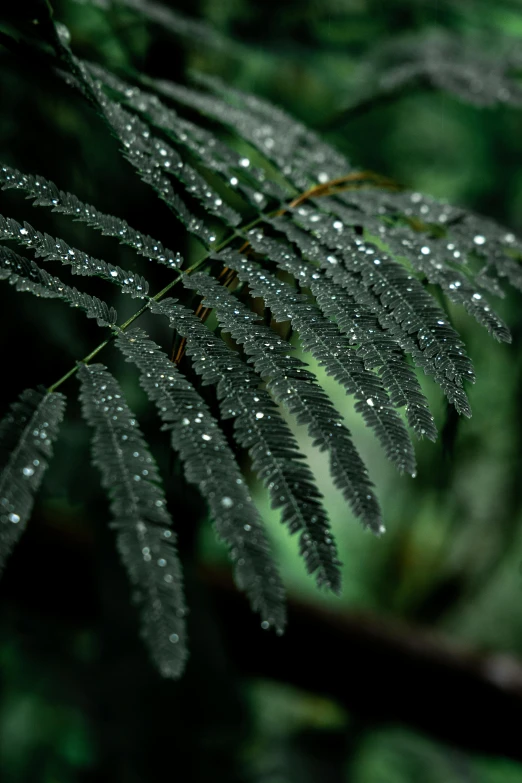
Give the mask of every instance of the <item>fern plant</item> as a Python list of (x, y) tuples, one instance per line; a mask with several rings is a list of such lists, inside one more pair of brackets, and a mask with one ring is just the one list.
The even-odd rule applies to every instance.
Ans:
[[(383, 177), (356, 169), (338, 152), (282, 110), (208, 76), (194, 75), (191, 87), (138, 74), (124, 76), (76, 56), (66, 31), (42, 4), (38, 20), (39, 38), (3, 34), (2, 42), (15, 58), (29, 59), (81, 94), (116, 141), (129, 164), (203, 247), (199, 258), (189, 265), (178, 251), (88, 204), (43, 177), (1, 165), (1, 189), (21, 191), (36, 207), (48, 208), (115, 239), (165, 271), (167, 283), (153, 292), (144, 275), (95, 257), (24, 222), (0, 214), (0, 276), (18, 291), (59, 300), (95, 319), (106, 334), (100, 343), (47, 387), (23, 391), (0, 425), (0, 562), (2, 566), (24, 530), (56, 438), (74, 375), (79, 380), (82, 413), (92, 432), (92, 455), (108, 495), (118, 549), (141, 600), (144, 636), (160, 672), (168, 677), (179, 677), (187, 657), (183, 582), (176, 544), (176, 520), (170, 514), (157, 465), (119, 384), (104, 363), (116, 348), (136, 370), (136, 376), (157, 414), (188, 480), (199, 491), (234, 564), (236, 581), (260, 616), (262, 627), (282, 632), (285, 624), (284, 588), (261, 520), (237, 460), (245, 453), (291, 535), (298, 533), (300, 554), (318, 584), (338, 594), (341, 588), (339, 555), (315, 479), (282, 412), (306, 427), (315, 447), (327, 454), (334, 483), (363, 525), (380, 536), (384, 531), (381, 511), (369, 473), (343, 420), (305, 359), (309, 355), (341, 385), (397, 470), (416, 476), (415, 454), (411, 436), (436, 440), (437, 430), (416, 371), (430, 375), (460, 415), (471, 416), (465, 387), (475, 379), (472, 363), (447, 311), (446, 301), (461, 306), (500, 342), (510, 341), (509, 331), (490, 303), (490, 296), (503, 296), (502, 282), (522, 289), (522, 243), (510, 232), (484, 218), (401, 187)], [(41, 262), (65, 265), (71, 274), (98, 278), (138, 301), (135, 313), (121, 324), (112, 304), (82, 291), (41, 267)], [(165, 346), (158, 346), (135, 322), (147, 312), (163, 324)], [(170, 11), (140, 1), (131, 5), (167, 26)], [(215, 405), (203, 396), (203, 386), (215, 387)]]

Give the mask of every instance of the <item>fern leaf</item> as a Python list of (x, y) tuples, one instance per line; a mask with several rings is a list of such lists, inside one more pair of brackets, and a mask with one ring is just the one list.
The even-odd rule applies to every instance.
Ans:
[[(83, 93), (86, 98), (92, 102), (121, 145), (123, 155), (135, 169), (142, 180), (149, 185), (177, 216), (190, 232), (199, 238), (208, 247), (214, 240), (214, 236), (202, 220), (193, 215), (185, 204), (175, 192), (166, 173), (172, 166), (173, 160), (177, 166), (178, 159), (175, 153), (170, 156), (161, 141), (154, 139), (150, 142), (150, 131), (147, 125), (114, 101), (110, 100), (105, 93), (102, 80), (92, 77), (87, 64), (74, 57), (68, 48), (64, 48), (69, 61), (70, 71), (61, 73), (66, 82)], [(166, 155), (161, 154), (164, 148)]]
[(58, 434), (59, 427), (64, 415), (66, 399), (62, 394), (28, 389), (23, 392), (0, 424), (0, 571), (4, 566), (6, 559), (23, 532), (32, 510), (35, 495), (38, 490), (52, 454), (52, 445)]
[(218, 535), (228, 546), (235, 564), (235, 575), (238, 586), (246, 592), (255, 610), (260, 612), (264, 624), (273, 625), (282, 632), (285, 622), (284, 591), (280, 577), (272, 558), (262, 521), (250, 497), (232, 452), (223, 434), (202, 398), (155, 343), (139, 329), (118, 334), (117, 345), (126, 357), (140, 369), (142, 385), (149, 399), (153, 400), (166, 429), (170, 431), (172, 448), (178, 452), (184, 466), (187, 480), (197, 486), (208, 503)]
[(60, 261), (65, 265), (70, 266), (73, 274), (99, 277), (119, 286), (123, 293), (127, 293), (134, 298), (145, 298), (148, 291), (148, 283), (143, 277), (101, 260), (90, 257), (84, 252), (71, 247), (61, 239), (55, 239), (34, 229), (29, 223), (24, 222), (23, 226), (11, 218), (5, 218), (0, 215), (0, 240), (12, 240), (33, 250), (36, 256), (49, 260)]
[[(376, 316), (380, 326), (405, 353), (411, 355), (415, 365), (434, 378), (450, 401), (460, 413), (469, 417), (471, 410), (464, 390), (460, 384), (446, 375), (419, 346), (418, 342), (410, 335), (408, 322), (400, 323), (373, 291), (369, 289), (360, 276), (349, 271), (342, 263), (342, 257), (338, 253), (334, 255), (315, 238), (302, 230), (288, 220), (278, 219), (269, 221), (287, 236), (302, 252), (306, 257), (318, 263), (332, 282), (340, 296), (348, 295), (354, 299), (362, 312)], [(420, 412), (420, 428), (429, 431), (429, 420)], [(468, 375), (468, 380), (473, 381), (475, 375)]]
[(169, 177), (173, 176), (181, 182), (189, 194), (201, 202), (207, 213), (212, 214), (231, 226), (238, 225), (241, 219), (240, 215), (223, 202), (222, 198), (196, 170), (184, 161), (174, 148), (165, 141), (152, 134), (149, 125), (114, 101), (108, 98), (103, 88), (104, 83), (99, 77), (103, 73), (105, 79), (110, 80), (112, 76), (99, 67), (75, 60), (76, 64), (105, 119), (122, 145), (124, 155), (136, 169), (144, 182), (148, 183), (177, 215), (189, 231), (199, 238), (208, 247), (215, 241), (215, 237), (202, 220), (194, 216), (173, 189)]
[[(396, 261), (370, 243), (352, 234), (343, 237), (344, 226), (341, 221), (334, 221), (307, 208), (300, 208), (298, 222), (308, 226), (321, 242), (336, 253), (329, 262), (329, 274), (353, 294), (357, 288), (362, 302), (364, 295), (361, 290), (374, 294), (404, 335), (403, 345), (412, 344), (409, 336), (415, 334), (417, 350), (412, 352), (422, 368), (437, 379), (450, 400), (461, 414), (470, 416), (470, 409), (462, 384), (464, 380), (474, 381), (474, 372), (460, 337), (450, 325), (444, 313), (436, 304), (434, 299), (415, 278)], [(351, 274), (347, 276), (330, 271), (340, 263)]]
[[(362, 91), (367, 100), (373, 96), (392, 93), (414, 83), (427, 84), (455, 95), (463, 101), (482, 107), (500, 103), (516, 106), (522, 106), (522, 89), (510, 73), (520, 66), (510, 51), (488, 51), (482, 42), (480, 48), (465, 37), (440, 30), (435, 32), (394, 37), (393, 41), (386, 44), (380, 44), (378, 49), (367, 57), (361, 68), (360, 80)], [(370, 92), (367, 87), (373, 83), (374, 91)]]
[[(107, 72), (91, 66), (91, 71), (99, 75), (103, 82), (118, 94), (118, 100), (147, 119), (156, 127), (167, 134), (177, 145), (190, 150), (210, 170), (218, 173), (228, 186), (240, 192), (253, 207), (260, 209), (265, 207), (269, 199), (276, 199), (281, 202), (289, 195), (266, 174), (265, 170), (255, 166), (246, 158), (224, 144), (212, 133), (181, 117), (171, 108), (162, 103), (156, 95), (128, 83)], [(142, 76), (142, 82), (154, 85), (154, 81)], [(213, 204), (220, 197), (215, 194)]]
[[(383, 201), (383, 207), (387, 213), (396, 213), (398, 209), (409, 218), (414, 217), (421, 225), (425, 225), (429, 230), (434, 224), (445, 232), (443, 238), (430, 236), (428, 244), (431, 251), (431, 260), (435, 260), (445, 268), (463, 270), (472, 278), (475, 285), (485, 288), (496, 296), (504, 295), (497, 281), (504, 278), (518, 290), (522, 290), (522, 267), (520, 260), (522, 253), (522, 241), (511, 232), (500, 226), (490, 219), (440, 202), (433, 198), (415, 192), (406, 194), (399, 200), (396, 193), (394, 199)], [(467, 264), (468, 257), (472, 255), (483, 259), (485, 266), (475, 275)]]
[(341, 418), (313, 375), (300, 360), (290, 355), (294, 348), (265, 326), (256, 324), (258, 317), (253, 314), (234, 296), (205, 274), (196, 274), (184, 280), (186, 287), (194, 288), (203, 296), (206, 305), (213, 308), (223, 329), (231, 334), (235, 341), (243, 346), (258, 373), (267, 379), (267, 386), (276, 400), (284, 405), (296, 416), (297, 420), (307, 425), (315, 445), (329, 453), (332, 473), (335, 483), (365, 525), (377, 532), (382, 532), (382, 522), (379, 507), (366, 469), (359, 456), (348, 431), (342, 423)]
[(194, 74), (195, 80), (211, 91), (213, 95), (203, 97), (205, 113), (232, 127), (278, 167), (299, 192), (307, 190), (310, 185), (329, 180), (351, 170), (351, 166), (342, 154), (324, 142), (308, 128), (297, 121), (277, 106), (256, 96), (245, 93), (226, 84), (218, 78), (204, 74)]
[(17, 254), (8, 248), (0, 246), (0, 279), (6, 279), (20, 292), (30, 292), (39, 297), (60, 299), (66, 302), (72, 307), (84, 310), (89, 318), (96, 318), (98, 325), (111, 327), (116, 323), (117, 313), (115, 309), (109, 306), (103, 301), (64, 284), (59, 278), (52, 276), (44, 270), (40, 269), (36, 263)]
[(130, 227), (126, 221), (112, 215), (104, 214), (91, 205), (86, 204), (72, 194), (59, 190), (53, 182), (42, 177), (24, 173), (3, 164), (0, 168), (0, 182), (2, 190), (15, 189), (24, 192), (28, 198), (33, 199), (33, 205), (51, 207), (53, 211), (73, 217), (75, 221), (82, 222), (99, 231), (104, 235), (117, 238), (121, 244), (129, 246), (148, 259), (154, 260), (174, 270), (183, 264), (180, 254), (167, 249), (157, 240)]
[(337, 593), (340, 589), (339, 561), (325, 512), (319, 500), (320, 496), (311, 473), (303, 460), (293, 436), (267, 392), (259, 387), (259, 378), (240, 358), (237, 353), (209, 330), (193, 313), (170, 298), (157, 303), (151, 303), (151, 311), (167, 316), (172, 326), (187, 339), (187, 352), (192, 357), (195, 371), (202, 377), (205, 384), (216, 385), (223, 418), (234, 418), (234, 437), (240, 446), (248, 449), (255, 472), (269, 490), (274, 508), (281, 508), (283, 521), (292, 533), (301, 532), (299, 546), (309, 574), (315, 574), (317, 583), (325, 586)]
[[(484, 272), (494, 273), (500, 279), (504, 278), (514, 287), (521, 291), (522, 287), (522, 241), (511, 232), (500, 226), (490, 219), (471, 213), (466, 213), (462, 218), (451, 225), (451, 230), (448, 238), (454, 245), (453, 254), (458, 253), (462, 256), (466, 253), (473, 253), (481, 257), (485, 263)], [(492, 292), (499, 296), (498, 289)]]
[(460, 270), (450, 267), (445, 262), (445, 257), (448, 253), (447, 244), (454, 244), (431, 238), (412, 236), (408, 230), (399, 227), (388, 230), (385, 242), (395, 255), (406, 257), (415, 269), (423, 273), (429, 282), (438, 285), (448, 298), (455, 303), (461, 305), (500, 342), (511, 342), (511, 337), (508, 327), (492, 309), (481, 293)]
[(96, 86), (95, 92), (98, 102), (111, 128), (123, 146), (125, 156), (138, 172), (142, 180), (153, 188), (160, 197), (177, 216), (190, 232), (196, 236), (208, 247), (212, 244), (214, 235), (201, 219), (195, 217), (174, 190), (166, 172), (171, 170), (173, 164), (177, 167), (179, 160), (177, 155), (172, 153), (163, 156), (161, 150), (167, 150), (162, 141), (157, 140), (157, 147), (149, 144), (150, 132), (148, 126), (132, 114), (113, 101), (107, 98), (100, 83), (94, 82)]
[[(506, 278), (511, 285), (522, 291), (522, 267), (510, 254), (522, 255), (522, 242), (512, 233), (491, 220), (417, 192), (395, 192), (374, 189), (339, 192), (334, 199), (321, 198), (320, 208), (326, 207), (348, 225), (365, 227), (370, 233), (381, 237), (385, 242), (396, 233), (395, 223), (399, 220), (416, 221), (415, 229), (403, 238), (415, 241), (418, 237), (419, 227), (430, 234), (429, 241), (422, 242), (421, 247), (428, 245), (430, 251), (427, 258), (418, 259), (441, 264), (434, 269), (451, 269), (465, 272), (477, 286), (484, 287), (496, 296), (504, 296), (495, 279), (485, 275), (492, 274), (497, 278)], [(470, 254), (483, 257), (485, 268), (476, 275), (467, 263)], [(433, 236), (434, 225), (442, 233), (442, 237)], [(398, 246), (398, 255), (405, 248)]]
[[(448, 377), (443, 361), (438, 364), (434, 361), (432, 351), (425, 351), (426, 343), (422, 343), (409, 333), (409, 320), (400, 321), (379, 297), (359, 278), (341, 266), (331, 265), (326, 274), (340, 287), (349, 293), (376, 315), (381, 327), (387, 331), (402, 349), (405, 353), (411, 356), (415, 365), (423, 370), (427, 375), (431, 375), (447, 397), (448, 401), (453, 404), (459, 413), (467, 417), (471, 417), (471, 409), (460, 379)], [(475, 377), (472, 370), (468, 377), (469, 381), (474, 382)], [(439, 319), (443, 325), (446, 321), (445, 317)]]
[(177, 678), (182, 673), (187, 656), (185, 624), (185, 605), (182, 584), (182, 573), (175, 544), (176, 540), (157, 468), (132, 413), (126, 404), (120, 386), (102, 364), (80, 365), (79, 374), (81, 385), (80, 399), (84, 418), (93, 429), (93, 462), (100, 469), (103, 485), (109, 493), (119, 552), (131, 579), (140, 592), (138, 597), (142, 605), (143, 634), (153, 658), (161, 673), (166, 677)]
[[(381, 443), (387, 456), (400, 470), (415, 474), (415, 455), (408, 433), (402, 421), (390, 404), (389, 398), (378, 376), (365, 368), (364, 363), (346, 339), (339, 332), (337, 326), (323, 316), (317, 305), (294, 290), (289, 284), (279, 280), (259, 268), (240, 254), (222, 250), (218, 257), (228, 266), (236, 270), (240, 280), (248, 282), (254, 296), (262, 297), (278, 322), (289, 320), (298, 332), (304, 349), (310, 352), (322, 367), (343, 386), (347, 392), (356, 398), (355, 408), (374, 431)], [(253, 247), (266, 252), (273, 245), (259, 230), (252, 230), (248, 235)]]
[(311, 289), (319, 306), (325, 314), (335, 318), (340, 330), (349, 336), (350, 340), (358, 345), (357, 351), (368, 369), (378, 369), (382, 382), (389, 394), (392, 404), (396, 407), (406, 406), (406, 414), (408, 423), (419, 437), (425, 437), (436, 442), (438, 432), (426, 398), (422, 392), (418, 379), (390, 334), (382, 329), (375, 316), (362, 309), (352, 296), (345, 290), (336, 286), (323, 275), (320, 281), (311, 280)]
[[(291, 273), (300, 284), (308, 286), (313, 294), (322, 312), (335, 320), (341, 332), (349, 337), (350, 343), (358, 346), (357, 351), (368, 370), (377, 369), (394, 407), (405, 406), (408, 423), (418, 436), (436, 440), (437, 432), (428, 404), (413, 370), (407, 362), (395, 339), (380, 324), (372, 311), (318, 270), (317, 266), (299, 258), (287, 244), (284, 248), (275, 247), (271, 241), (272, 257), (280, 268)], [(278, 217), (269, 220), (270, 224), (294, 243), (309, 259), (320, 262), (320, 266), (328, 265), (334, 257), (326, 255), (318, 242), (285, 218)]]
[[(299, 190), (304, 190), (307, 186), (303, 179), (295, 176), (293, 170), (288, 163), (289, 158), (280, 152), (280, 146), (286, 144), (286, 136), (277, 134), (275, 129), (271, 125), (261, 124), (256, 118), (223, 100), (215, 96), (165, 80), (154, 80), (148, 79), (147, 83), (153, 86), (161, 95), (185, 106), (195, 109), (204, 115), (236, 131), (241, 138), (251, 143), (253, 147), (259, 149), (262, 154), (281, 168), (285, 167), (285, 174), (295, 187)], [(252, 164), (250, 159), (245, 156), (241, 159), (244, 170), (249, 171)]]

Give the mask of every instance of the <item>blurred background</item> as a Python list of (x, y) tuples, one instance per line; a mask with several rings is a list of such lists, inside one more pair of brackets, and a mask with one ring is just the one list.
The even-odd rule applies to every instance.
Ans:
[[(146, 657), (125, 573), (115, 553), (106, 500), (89, 457), (88, 435), (79, 417), (74, 378), (63, 390), (69, 395), (69, 412), (30, 525), (3, 574), (0, 590), (0, 778), (7, 783), (206, 781), (288, 783), (522, 783), (522, 313), (520, 296), (510, 291), (503, 301), (494, 303), (513, 331), (513, 345), (499, 345), (459, 310), (451, 311), (476, 367), (478, 382), (469, 392), (474, 414), (470, 421), (455, 421), (434, 385), (421, 379), (443, 437), (435, 444), (418, 444), (418, 477), (398, 477), (336, 383), (317, 371), (346, 421), (370, 469), (385, 515), (387, 534), (378, 540), (361, 529), (329, 479), (326, 462), (297, 431), (324, 494), (343, 561), (344, 591), (340, 600), (318, 592), (298, 557), (296, 540), (287, 536), (261, 488), (251, 485), (270, 531), (290, 599), (290, 626), (282, 640), (264, 631), (231, 584), (229, 566), (198, 498), (185, 484), (130, 369), (110, 350), (100, 358), (118, 373), (163, 471), (186, 571), (191, 657), (186, 675), (178, 684), (161, 680)], [(478, 60), (484, 82), (507, 56), (514, 81), (522, 71), (522, 4), (513, 0), (284, 0), (179, 0), (170, 6), (186, 16), (168, 31), (124, 4), (53, 2), (56, 18), (67, 26), (76, 53), (118, 69), (135, 68), (183, 82), (188, 68), (219, 75), (239, 88), (267, 97), (323, 135), (358, 167), (378, 172), (407, 186), (491, 216), (514, 231), (522, 232), (522, 110), (500, 89), (484, 95), (482, 83), (439, 85), (424, 79), (383, 87), (382, 73), (402, 56), (393, 54), (398, 44), (421, 59), (428, 41), (443, 40), (441, 62)], [(0, 156), (3, 162), (52, 178), (58, 186), (156, 236), (189, 260), (198, 249), (133, 174), (95, 114), (64, 86), (0, 50)], [(3, 362), (1, 414), (25, 387), (52, 383), (100, 341), (96, 325), (57, 303), (17, 294), (4, 283), (0, 290)], [(131, 252), (59, 216), (33, 210), (15, 193), (1, 193), (1, 212), (32, 223), (113, 263), (136, 265)], [(152, 337), (167, 347), (169, 335), (151, 319)], [(124, 300), (116, 304), (122, 317), (134, 308)]]

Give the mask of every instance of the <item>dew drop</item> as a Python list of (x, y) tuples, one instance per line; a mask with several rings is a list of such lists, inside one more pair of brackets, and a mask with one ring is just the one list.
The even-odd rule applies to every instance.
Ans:
[(226, 496), (221, 499), (221, 506), (224, 508), (228, 509), (232, 508), (233, 504), (233, 499), (228, 496)]
[(485, 244), (486, 240), (484, 236), (480, 235), (476, 235), (473, 240), (475, 244), (480, 246), (484, 244)]

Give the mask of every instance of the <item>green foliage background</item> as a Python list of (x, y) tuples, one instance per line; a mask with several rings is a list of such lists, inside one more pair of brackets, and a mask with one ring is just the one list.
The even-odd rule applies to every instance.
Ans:
[[(522, 766), (510, 760), (473, 756), (398, 725), (376, 726), (325, 698), (276, 683), (239, 680), (219, 644), (219, 617), (213, 616), (203, 593), (193, 607), (196, 638), (193, 665), (179, 684), (163, 683), (152, 671), (139, 644), (125, 581), (106, 528), (107, 510), (90, 466), (85, 432), (77, 416), (68, 420), (29, 530), (6, 572), (0, 628), (2, 779), (9, 783), (106, 780), (142, 783), (160, 780), (381, 783), (443, 782), (514, 783), (522, 780)], [(511, 37), (522, 41), (522, 5), (516, 2), (389, 0), (288, 0), (284, 3), (225, 0), (176, 3), (176, 9), (201, 18), (237, 43), (233, 48), (175, 39), (149, 27), (128, 9), (114, 10), (107, 16), (95, 7), (63, 1), (55, 5), (56, 17), (68, 26), (77, 53), (179, 80), (188, 67), (219, 75), (242, 89), (265, 96), (317, 130), (358, 164), (420, 190), (476, 210), (522, 232), (522, 111), (507, 107), (477, 108), (435, 90), (410, 91), (357, 117), (339, 118), (361, 93), (360, 63), (367, 53), (398, 35), (444, 29), (480, 42)], [(429, 627), (476, 647), (522, 656), (522, 408), (522, 322), (520, 297), (510, 293), (499, 309), (515, 335), (512, 346), (493, 344), (479, 327), (456, 311), (451, 312), (475, 362), (479, 382), (469, 391), (474, 414), (471, 422), (449, 420), (441, 395), (425, 384), (443, 439), (418, 446), (418, 478), (398, 478), (333, 381), (319, 374), (352, 431), (372, 474), (385, 514), (388, 533), (378, 540), (361, 530), (329, 481), (327, 467), (299, 436), (319, 475), (344, 565), (344, 594), (340, 600), (318, 594), (297, 556), (295, 541), (285, 535), (261, 490), (256, 497), (269, 526), (290, 593), (312, 603), (331, 602), (337, 611), (363, 610)], [(193, 249), (165, 212), (150, 214), (150, 196), (118, 156), (116, 146), (78, 99), (57, 97), (45, 79), (31, 92), (29, 75), (13, 68), (7, 53), (1, 52), (0, 149), (7, 162), (52, 178), (60, 186), (142, 228), (158, 233), (189, 257)], [(15, 298), (5, 285), (0, 292), (3, 323), (4, 408), (24, 386), (51, 382), (96, 343), (95, 327), (55, 303)], [(166, 443), (158, 438), (140, 393), (129, 382), (125, 390), (155, 448), (165, 472), (170, 471)], [(226, 565), (205, 522), (194, 545), (200, 560)], [(199, 511), (195, 497), (186, 494), (176, 522), (181, 535), (191, 538)], [(84, 229), (55, 215), (47, 216), (48, 230), (81, 245)], [(65, 535), (73, 541), (67, 556), (59, 545), (53, 558), (53, 541)], [(107, 239), (91, 239), (92, 254), (104, 257)], [(167, 492), (180, 491), (180, 478), (171, 472)], [(121, 362), (119, 378), (129, 378), (129, 369)], [(26, 210), (20, 199), (18, 219)]]

